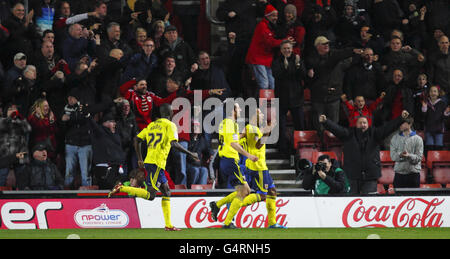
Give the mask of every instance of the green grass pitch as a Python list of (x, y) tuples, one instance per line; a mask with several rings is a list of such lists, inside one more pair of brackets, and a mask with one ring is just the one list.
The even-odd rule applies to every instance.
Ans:
[(233, 229), (229, 230), (221, 229), (186, 229), (176, 232), (168, 232), (163, 229), (63, 229), (41, 230), (0, 230), (0, 239), (66, 239), (68, 235), (73, 234), (79, 235), (81, 239), (269, 239), (365, 239), (371, 234), (375, 234), (379, 235), (381, 239), (450, 239), (450, 228), (407, 228), (403, 229), (397, 228), (355, 228), (351, 229), (335, 228), (301, 228), (279, 229)]

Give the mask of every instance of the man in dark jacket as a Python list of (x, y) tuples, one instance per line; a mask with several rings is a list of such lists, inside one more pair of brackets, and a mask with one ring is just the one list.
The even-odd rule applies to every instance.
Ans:
[(380, 127), (376, 128), (368, 126), (368, 121), (366, 117), (360, 117), (357, 121), (356, 128), (344, 128), (330, 120), (324, 115), (319, 116), (319, 120), (324, 126), (328, 130), (343, 142), (344, 168), (350, 183), (350, 194), (362, 194), (375, 193), (377, 190), (377, 181), (381, 176), (380, 147), (380, 143), (387, 137), (396, 130), (409, 115), (407, 111), (403, 110), (402, 115)]
[(211, 153), (209, 147), (210, 146), (207, 142), (204, 136), (201, 132), (201, 127), (199, 121), (193, 121), (193, 134), (192, 132), (188, 148), (189, 151), (197, 153), (201, 161), (197, 161), (188, 157), (187, 160), (187, 173), (188, 181), (187, 179), (188, 188), (190, 188), (192, 184), (207, 184), (208, 176), (208, 164), (211, 159)]
[(302, 81), (305, 75), (305, 70), (303, 61), (300, 60), (300, 55), (293, 55), (293, 44), (289, 41), (283, 41), (280, 46), (281, 51), (281, 55), (273, 60), (272, 67), (272, 72), (275, 79), (275, 96), (279, 98), (280, 106), (279, 120), (280, 122), (280, 131), (279, 150), (286, 154), (290, 153), (288, 141), (286, 134), (286, 122), (287, 112), (290, 111), (293, 119), (295, 130), (302, 130), (304, 127), (303, 100), (303, 90)]
[(365, 48), (360, 60), (353, 65), (346, 73), (344, 84), (344, 92), (348, 98), (352, 100), (358, 96), (363, 96), (367, 101), (371, 102), (375, 101), (380, 95), (383, 90), (384, 92), (385, 83), (384, 76), (379, 63), (374, 61), (374, 51), (370, 48)]
[(392, 120), (400, 116), (402, 111), (405, 110), (412, 114), (413, 114), (414, 110), (414, 100), (412, 91), (403, 80), (403, 73), (401, 69), (397, 69), (393, 71), (392, 82), (388, 86), (386, 90), (386, 95), (383, 101), (382, 117), (384, 121)]
[(172, 54), (176, 60), (176, 65), (181, 72), (185, 74), (189, 74), (195, 72), (198, 68), (194, 52), (189, 44), (179, 37), (177, 30), (175, 26), (168, 26), (164, 33), (164, 38), (165, 38), (158, 51), (158, 56), (162, 61), (162, 57), (164, 57), (168, 54)]
[(53, 43), (49, 41), (42, 42), (41, 51), (36, 54), (34, 58), (34, 64), (36, 65), (37, 73), (37, 84), (42, 86), (42, 91), (45, 92), (45, 96), (54, 112), (58, 118), (62, 116), (61, 113), (65, 104), (64, 100), (66, 95), (66, 91), (64, 87), (65, 76), (70, 74), (67, 63), (58, 56), (55, 52)]
[(133, 139), (139, 132), (135, 116), (132, 110), (131, 111), (131, 106), (128, 100), (119, 98), (115, 100), (117, 112), (116, 127), (119, 133), (121, 140), (122, 147), (125, 153), (126, 159), (125, 165), (128, 173), (133, 169), (137, 168), (137, 158), (135, 152), (134, 153)]
[(430, 56), (427, 66), (427, 73), (432, 83), (438, 85), (446, 92), (447, 96), (450, 94), (450, 63), (449, 42), (449, 38), (446, 36), (441, 36), (438, 42), (439, 50), (440, 50), (437, 54)]
[(24, 5), (19, 2), (14, 5), (12, 9), (12, 14), (6, 21), (2, 21), (2, 25), (8, 30), (10, 34), (5, 46), (1, 46), (4, 48), (3, 55), (3, 64), (9, 68), (9, 62), (16, 53), (21, 52), (25, 54), (26, 56), (31, 57), (34, 49), (37, 45), (39, 41), (40, 36), (37, 32), (36, 27), (32, 22), (33, 14), (31, 13), (26, 14)]
[(128, 63), (122, 76), (121, 82), (122, 84), (134, 78), (139, 79), (139, 78), (146, 79), (155, 71), (158, 65), (158, 60), (157, 55), (153, 52), (155, 48), (155, 44), (153, 39), (147, 38), (143, 43), (142, 48), (139, 52), (132, 55)]
[(68, 32), (68, 36), (63, 43), (63, 57), (67, 62), (71, 71), (75, 70), (77, 64), (84, 55), (89, 54), (90, 57), (95, 56), (96, 43), (93, 37), (93, 32), (84, 30), (81, 25), (76, 23), (70, 26)]
[(95, 166), (93, 170), (93, 183), (99, 185), (99, 189), (109, 189), (113, 188), (117, 181), (123, 181), (126, 177), (123, 166), (125, 165), (125, 154), (122, 148), (121, 140), (119, 132), (116, 131), (116, 122), (113, 113), (109, 112), (104, 114), (101, 120), (102, 124), (98, 124), (92, 119), (89, 120), (92, 130), (92, 136), (93, 164)]
[(343, 78), (336, 78), (332, 77), (343, 73), (333, 73), (338, 69), (342, 69), (342, 65), (337, 65), (342, 61), (350, 57), (354, 54), (362, 54), (363, 50), (359, 49), (347, 48), (339, 50), (330, 50), (330, 42), (325, 36), (320, 36), (315, 39), (314, 44), (316, 51), (306, 57), (305, 63), (307, 71), (307, 87), (311, 89), (311, 98), (313, 113), (313, 124), (315, 129), (321, 130), (321, 127), (317, 120), (320, 114), (326, 114), (330, 120), (337, 122), (339, 117), (340, 97), (342, 94), (342, 88), (336, 88), (335, 85), (342, 85)]
[(39, 143), (34, 146), (32, 150), (32, 154), (33, 158), (31, 162), (24, 167), (17, 170), (16, 175), (17, 187), (22, 190), (24, 189), (39, 190), (61, 190), (63, 187), (63, 183), (64, 181), (60, 173), (55, 164), (51, 162), (48, 158), (47, 153), (47, 147), (44, 143)]

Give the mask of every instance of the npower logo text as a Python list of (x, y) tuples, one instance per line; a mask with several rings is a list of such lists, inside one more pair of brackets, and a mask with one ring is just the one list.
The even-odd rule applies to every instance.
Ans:
[(121, 228), (126, 227), (129, 223), (129, 218), (127, 214), (123, 211), (119, 209), (109, 209), (106, 204), (102, 203), (99, 207), (91, 210), (79, 210), (75, 213), (74, 218), (76, 224), (82, 228)]

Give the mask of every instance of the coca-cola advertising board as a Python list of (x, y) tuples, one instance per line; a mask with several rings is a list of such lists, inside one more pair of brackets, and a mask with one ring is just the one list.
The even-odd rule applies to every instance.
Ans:
[[(334, 228), (338, 227), (347, 228), (378, 227), (450, 227), (450, 196), (425, 196), (423, 197), (278, 197), (276, 203), (277, 208), (276, 213), (277, 224), (293, 228), (302, 228), (321, 227)], [(171, 197), (171, 214), (172, 222), (175, 226), (183, 228), (209, 228), (222, 226), (228, 211), (226, 206), (221, 207), (218, 217), (218, 222), (214, 222), (210, 215), (209, 203), (220, 199), (223, 197), (191, 197), (187, 198), (177, 197)], [(164, 228), (164, 219), (161, 206), (161, 199), (157, 198), (153, 201), (145, 200), (138, 198), (136, 202), (142, 228)], [(261, 228), (267, 226), (267, 211), (264, 201), (240, 209), (235, 217), (235, 225), (242, 228)]]
[(140, 224), (137, 212), (135, 200), (131, 198), (125, 199), (22, 199), (0, 200), (0, 229), (62, 229), (85, 228), (140, 228)]

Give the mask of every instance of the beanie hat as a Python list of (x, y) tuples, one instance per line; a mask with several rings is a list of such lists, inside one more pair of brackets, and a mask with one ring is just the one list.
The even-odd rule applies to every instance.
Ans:
[(67, 95), (67, 96), (71, 96), (76, 98), (79, 102), (80, 100), (80, 98), (81, 94), (79, 89), (77, 88), (74, 88), (70, 89)]
[(278, 12), (276, 8), (275, 10), (275, 7), (269, 4), (269, 5), (266, 6), (265, 12), (264, 14), (266, 17), (273, 14), (273, 13)]
[(295, 5), (289, 4), (285, 6), (284, 11), (286, 13), (290, 13), (294, 15), (294, 17), (297, 17), (297, 9)]
[(106, 112), (108, 113), (104, 113), (100, 121), (101, 123), (109, 121), (116, 121), (115, 117), (113, 112)]

